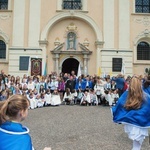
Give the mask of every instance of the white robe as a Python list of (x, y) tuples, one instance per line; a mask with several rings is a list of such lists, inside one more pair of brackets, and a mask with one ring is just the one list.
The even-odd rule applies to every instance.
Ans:
[(46, 105), (49, 104), (51, 104), (51, 93), (49, 94), (45, 94), (45, 99)]
[(60, 95), (53, 95), (52, 93), (51, 101), (51, 105), (55, 106), (56, 105), (60, 105), (61, 103)]

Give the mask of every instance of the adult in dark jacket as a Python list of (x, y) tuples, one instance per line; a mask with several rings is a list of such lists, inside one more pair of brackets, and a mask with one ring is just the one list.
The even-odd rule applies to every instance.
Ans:
[(74, 76), (70, 76), (70, 78), (66, 81), (65, 85), (65, 89), (68, 88), (70, 89), (71, 93), (72, 93), (75, 88), (75, 82), (76, 82), (73, 77)]
[(118, 89), (118, 93), (120, 97), (123, 93), (124, 91), (125, 80), (123, 75), (122, 74), (118, 74), (117, 77), (112, 77), (112, 81), (115, 81), (116, 83), (116, 89)]

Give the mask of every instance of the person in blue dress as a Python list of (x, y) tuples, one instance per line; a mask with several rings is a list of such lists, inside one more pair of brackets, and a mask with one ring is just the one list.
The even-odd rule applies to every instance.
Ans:
[(121, 97), (119, 98), (118, 102), (115, 107), (114, 105), (112, 108), (113, 120), (115, 123), (124, 124), (124, 127), (125, 131), (128, 135), (129, 139), (130, 139), (133, 141), (133, 145), (132, 150), (140, 150), (142, 145), (143, 141), (148, 134), (148, 128), (150, 128), (150, 95), (143, 91), (141, 79), (137, 76), (133, 76), (129, 84), (129, 89), (123, 93)]
[(34, 148), (33, 149), (31, 138), (29, 134), (29, 129), (21, 124), (22, 121), (26, 118), (28, 114), (29, 100), (25, 97), (21, 95), (14, 95), (4, 101), (0, 102), (0, 150), (33, 150)]
[(150, 95), (150, 76), (149, 74), (145, 80), (144, 78), (143, 85), (143, 89), (146, 93)]

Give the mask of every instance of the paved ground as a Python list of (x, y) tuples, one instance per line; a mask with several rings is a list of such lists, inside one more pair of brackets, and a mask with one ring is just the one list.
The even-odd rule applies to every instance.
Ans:
[[(30, 134), (32, 138), (33, 144), (36, 150), (43, 150), (44, 147), (49, 146), (54, 150), (131, 150), (132, 145), (132, 141), (129, 140), (123, 129), (123, 125), (114, 124), (112, 121), (111, 115), (109, 107), (99, 106), (72, 106), (62, 105), (58, 107), (48, 107), (40, 108), (33, 110), (29, 110), (29, 114), (27, 119), (22, 123), (30, 129)], [(142, 146), (142, 150), (150, 150), (149, 140), (150, 139), (146, 138)]]

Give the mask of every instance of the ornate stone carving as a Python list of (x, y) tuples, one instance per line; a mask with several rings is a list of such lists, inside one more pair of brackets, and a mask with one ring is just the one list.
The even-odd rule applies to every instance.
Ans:
[(70, 31), (68, 32), (73, 31), (77, 31), (77, 28), (74, 23), (69, 23), (71, 24), (67, 27), (67, 31)]
[(0, 17), (0, 19), (5, 20), (10, 18), (11, 16), (7, 14), (1, 14)]
[(145, 37), (150, 37), (150, 30), (146, 29), (145, 30), (138, 34), (134, 41), (134, 45), (136, 45), (138, 40)]
[(136, 18), (133, 20), (137, 23), (141, 24), (141, 23), (145, 26), (150, 26), (150, 17), (146, 16), (140, 18)]
[(60, 44), (60, 41), (58, 37), (55, 39), (54, 46), (55, 44), (55, 48), (59, 46), (58, 45)]
[(87, 48), (89, 48), (89, 42), (87, 38), (84, 40), (84, 41), (83, 45)]

